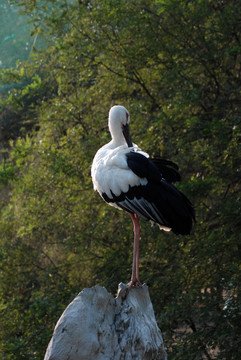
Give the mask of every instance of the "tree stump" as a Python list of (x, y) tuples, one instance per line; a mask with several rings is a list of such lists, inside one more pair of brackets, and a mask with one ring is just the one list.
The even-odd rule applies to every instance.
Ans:
[(44, 360), (131, 360), (135, 359), (140, 360), (167, 360), (162, 337), (161, 332), (157, 325), (147, 286), (145, 284), (140, 288), (131, 288), (128, 292), (128, 287), (121, 283), (119, 287), (116, 299), (104, 288), (99, 286), (95, 286), (89, 289), (85, 289), (71, 302), (62, 315), (56, 325), (53, 335), (46, 352)]

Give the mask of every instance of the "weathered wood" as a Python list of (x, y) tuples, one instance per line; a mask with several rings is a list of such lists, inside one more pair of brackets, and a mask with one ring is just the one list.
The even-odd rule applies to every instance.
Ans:
[(135, 359), (142, 360), (166, 360), (166, 354), (160, 330), (157, 325), (147, 286), (145, 285), (141, 288), (132, 288), (128, 292), (128, 287), (120, 283), (116, 300), (104, 287), (96, 286), (89, 289), (84, 289), (71, 303), (64, 312), (57, 323), (51, 340), (47, 349), (44, 360), (131, 360)]

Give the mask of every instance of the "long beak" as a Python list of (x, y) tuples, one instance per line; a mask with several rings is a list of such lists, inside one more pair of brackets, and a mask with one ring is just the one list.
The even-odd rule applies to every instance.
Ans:
[(122, 125), (122, 131), (125, 139), (128, 146), (129, 147), (133, 147), (133, 145), (130, 134), (129, 129), (129, 124), (127, 123), (126, 125)]

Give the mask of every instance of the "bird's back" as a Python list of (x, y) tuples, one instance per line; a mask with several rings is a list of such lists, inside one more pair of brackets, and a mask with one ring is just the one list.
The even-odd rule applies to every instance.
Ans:
[(147, 179), (141, 178), (134, 173), (129, 167), (127, 163), (127, 159), (126, 154), (130, 153), (130, 148), (125, 145), (118, 146), (113, 148), (111, 143), (108, 143), (98, 150), (94, 158), (91, 169), (91, 173), (94, 189), (98, 191), (100, 195), (106, 194), (109, 198), (113, 198), (113, 196), (117, 196), (128, 191), (129, 187), (133, 186), (144, 185)]

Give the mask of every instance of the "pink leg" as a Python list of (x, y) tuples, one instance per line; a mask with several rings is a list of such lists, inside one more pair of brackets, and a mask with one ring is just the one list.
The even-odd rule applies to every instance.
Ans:
[(139, 248), (140, 232), (140, 228), (137, 214), (130, 214), (133, 222), (134, 230), (134, 243), (133, 258), (132, 273), (131, 280), (128, 284), (129, 287), (139, 287), (143, 284), (140, 283), (139, 276)]

